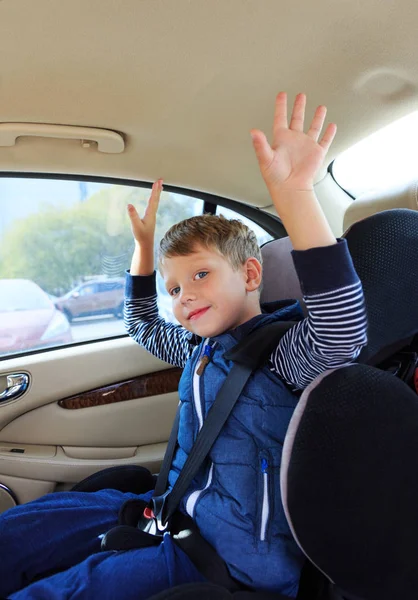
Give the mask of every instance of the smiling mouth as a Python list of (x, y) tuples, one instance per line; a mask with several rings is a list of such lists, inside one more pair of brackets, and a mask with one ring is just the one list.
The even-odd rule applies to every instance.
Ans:
[(196, 320), (200, 317), (204, 315), (209, 309), (211, 307), (207, 307), (194, 311), (189, 315), (188, 319), (189, 321)]

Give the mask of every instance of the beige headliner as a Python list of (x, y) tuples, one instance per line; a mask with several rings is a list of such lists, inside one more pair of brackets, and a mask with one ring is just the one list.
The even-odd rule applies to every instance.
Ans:
[(299, 91), (308, 91), (311, 111), (318, 102), (328, 104), (330, 118), (339, 124), (339, 134), (328, 160), (378, 127), (417, 108), (418, 85), (416, 24), (418, 19), (418, 4), (413, 0), (311, 0), (299, 1), (263, 0), (0, 0), (0, 122), (38, 122), (108, 128), (123, 133), (128, 144), (121, 155), (102, 155), (94, 149), (82, 149), (77, 141), (20, 138), (13, 148), (0, 148), (0, 170), (84, 173), (148, 180), (161, 176), (171, 184), (213, 192), (260, 206), (269, 204), (252, 152), (248, 129), (258, 126), (269, 132), (275, 93), (283, 88), (292, 95)]

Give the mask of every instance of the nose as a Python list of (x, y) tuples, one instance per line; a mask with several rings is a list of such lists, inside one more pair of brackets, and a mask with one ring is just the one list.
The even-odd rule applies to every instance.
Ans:
[(192, 289), (188, 285), (187, 287), (183, 287), (180, 294), (180, 302), (184, 305), (196, 299), (196, 295)]

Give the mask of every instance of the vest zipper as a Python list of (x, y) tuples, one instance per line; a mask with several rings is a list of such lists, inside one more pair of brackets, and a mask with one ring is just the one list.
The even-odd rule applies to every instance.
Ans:
[[(213, 348), (216, 344), (212, 344), (210, 339), (207, 339), (202, 349), (202, 351), (195, 365), (193, 376), (193, 399), (195, 408), (199, 423), (199, 432), (203, 425), (204, 416), (203, 412), (204, 406), (201, 396), (202, 378), (203, 372), (210, 359)], [(186, 511), (192, 518), (194, 512), (195, 506), (200, 496), (210, 485), (212, 481), (213, 469), (213, 463), (211, 463), (210, 469), (206, 483), (204, 487), (191, 493), (186, 502)]]
[(212, 481), (213, 473), (213, 463), (212, 463), (209, 471), (208, 478), (204, 487), (191, 493), (187, 500), (186, 505), (186, 511), (192, 518), (194, 515), (194, 510), (197, 502), (202, 493), (209, 487)]
[(261, 461), (261, 468), (263, 479), (263, 492), (262, 507), (261, 518), (260, 537), (260, 541), (265, 541), (266, 537), (266, 533), (269, 516), (270, 509), (269, 494), (269, 484), (268, 465), (268, 461), (264, 457)]
[[(197, 360), (195, 366), (193, 376), (193, 399), (194, 405), (198, 419), (199, 427), (199, 432), (203, 425), (203, 406), (201, 400), (200, 388), (201, 386), (201, 376), (198, 372), (201, 366), (202, 360), (204, 356), (210, 356), (211, 347), (210, 344), (210, 339), (205, 341), (202, 351)], [(205, 349), (209, 347), (209, 351)]]

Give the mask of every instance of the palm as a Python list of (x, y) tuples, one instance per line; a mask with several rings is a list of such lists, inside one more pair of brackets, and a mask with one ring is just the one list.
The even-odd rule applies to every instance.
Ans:
[(310, 181), (321, 165), (325, 155), (325, 151), (313, 140), (303, 133), (292, 131), (283, 128), (276, 132), (275, 144), (271, 146), (272, 158), (270, 164), (261, 164), (260, 167), (264, 178), (268, 180), (273, 184), (286, 183), (289, 179), (300, 181), (302, 187)]

